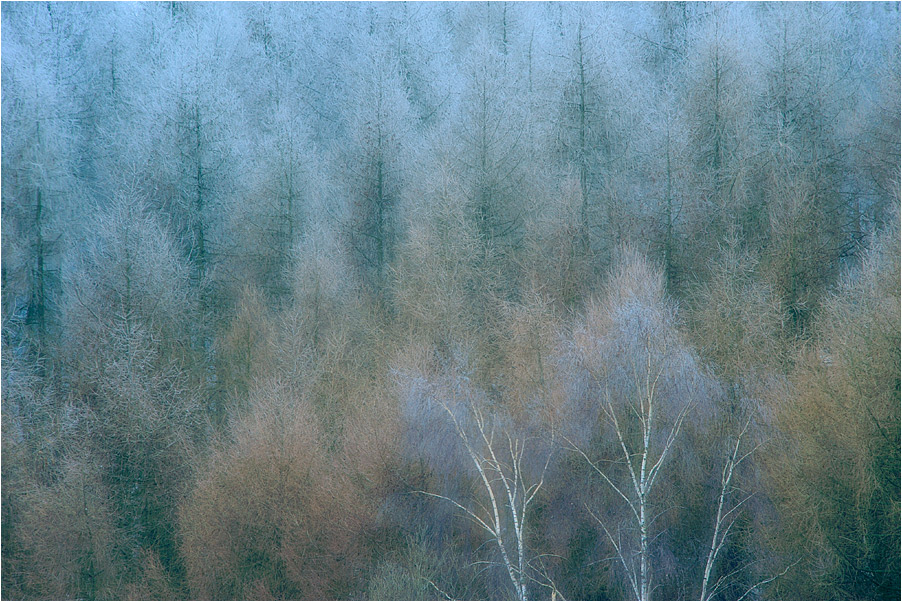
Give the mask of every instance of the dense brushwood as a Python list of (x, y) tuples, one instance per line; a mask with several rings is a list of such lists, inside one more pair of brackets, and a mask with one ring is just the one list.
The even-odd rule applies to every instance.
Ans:
[(185, 557), (187, 583), (193, 598), (257, 599), (262, 598), (319, 599), (340, 595), (345, 581), (353, 577), (356, 538), (366, 517), (359, 493), (324, 447), (314, 411), (308, 402), (282, 383), (265, 384), (252, 393), (245, 416), (234, 420), (228, 441), (216, 446), (192, 494), (180, 510), (182, 551)]
[(827, 299), (815, 322), (816, 338), (801, 351), (787, 383), (771, 394), (784, 445), (778, 456), (775, 448), (767, 461), (780, 511), (784, 513), (788, 530), (777, 538), (782, 554), (788, 556), (800, 549), (810, 561), (800, 565), (779, 591), (807, 582), (818, 597), (827, 597), (836, 591), (849, 598), (871, 597), (889, 599), (899, 591), (900, 503), (900, 360), (899, 232), (895, 226), (876, 240), (874, 248), (864, 258), (861, 266), (843, 280), (836, 292)]

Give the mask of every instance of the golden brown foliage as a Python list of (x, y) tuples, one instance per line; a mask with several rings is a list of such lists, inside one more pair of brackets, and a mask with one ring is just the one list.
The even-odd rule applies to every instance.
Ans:
[(782, 368), (782, 361), (785, 351), (780, 343), (786, 318), (779, 300), (770, 287), (755, 278), (756, 261), (750, 254), (741, 250), (735, 237), (731, 237), (723, 247), (720, 260), (714, 263), (710, 280), (698, 288), (692, 297), (690, 318), (693, 338), (702, 354), (713, 361), (719, 374), (732, 383), (749, 376)]
[(27, 495), (21, 528), (22, 546), (29, 561), (29, 568), (26, 585), (31, 596), (53, 599), (69, 598), (74, 595), (87, 599), (117, 598), (119, 582), (125, 575), (118, 546), (124, 541), (124, 535), (116, 526), (116, 517), (108, 501), (110, 497), (99, 476), (97, 458), (88, 454), (75, 454), (65, 462), (61, 479), (51, 486), (34, 488)]
[(785, 387), (776, 388), (771, 397), (783, 438), (771, 451), (766, 462), (774, 497), (783, 516), (783, 531), (770, 534), (786, 560), (799, 555), (804, 561), (779, 593), (798, 591), (799, 584), (813, 583), (812, 595), (830, 597), (834, 591), (851, 598), (876, 596), (894, 600), (899, 594), (900, 346), (898, 224), (890, 229), (866, 258), (860, 271), (848, 277), (837, 293), (828, 299), (816, 323), (817, 340), (803, 351)]
[(263, 297), (259, 290), (247, 284), (241, 291), (234, 316), (220, 340), (217, 358), (222, 366), (218, 372), (223, 393), (232, 399), (239, 400), (245, 399), (255, 380), (268, 378), (267, 370), (272, 364), (269, 354), (274, 328), (268, 318), (268, 314)]
[(328, 456), (310, 404), (276, 381), (253, 392), (247, 414), (233, 422), (231, 441), (217, 445), (188, 502), (180, 509), (182, 544), (191, 596), (203, 598), (268, 598), (321, 599), (340, 595), (343, 580), (351, 578), (355, 539), (365, 519), (362, 503), (338, 460)]

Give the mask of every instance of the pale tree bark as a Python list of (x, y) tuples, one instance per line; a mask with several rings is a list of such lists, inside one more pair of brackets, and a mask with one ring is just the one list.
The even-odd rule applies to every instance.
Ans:
[(730, 456), (726, 462), (722, 471), (721, 485), (714, 525), (714, 529), (703, 575), (700, 598), (703, 602), (709, 600), (721, 590), (732, 573), (722, 576), (711, 585), (710, 582), (713, 569), (719, 555), (739, 514), (741, 508), (753, 495), (748, 493), (737, 502), (731, 503), (732, 494), (738, 490), (733, 484), (734, 473), (738, 466), (756, 450), (757, 446), (751, 450), (744, 453), (740, 452), (743, 439), (748, 433), (750, 424), (748, 420), (737, 437)]
[[(686, 417), (695, 404), (691, 397), (682, 402), (670, 420), (663, 418), (663, 399), (658, 390), (665, 371), (667, 340), (654, 350), (650, 336), (647, 340), (644, 365), (633, 365), (633, 399), (619, 399), (611, 393), (607, 374), (596, 370), (592, 377), (605, 385), (601, 412), (611, 427), (621, 453), (614, 461), (592, 460), (583, 448), (567, 438), (570, 449), (577, 452), (626, 505), (633, 535), (625, 538), (622, 532), (613, 532), (602, 517), (587, 506), (589, 513), (602, 529), (615, 552), (615, 557), (623, 569), (634, 597), (638, 600), (649, 600), (653, 591), (654, 568), (651, 559), (651, 542), (659, 535), (651, 530), (656, 517), (650, 503), (662, 467), (672, 453)], [(759, 447), (743, 450), (751, 426), (748, 420), (733, 442), (722, 472), (713, 530), (702, 575), (700, 599), (706, 602), (736, 582), (732, 579), (746, 566), (715, 578), (716, 565), (745, 504), (755, 495), (740, 489), (735, 483), (737, 470)], [(618, 483), (609, 470), (601, 467), (603, 463), (625, 465), (628, 477), (626, 483)], [(788, 568), (781, 573), (763, 580), (747, 590), (743, 597), (787, 572)], [(631, 439), (627, 433), (637, 433)]]
[(450, 497), (424, 491), (420, 493), (448, 501), (461, 510), (470, 520), (487, 533), (502, 558), (502, 564), (508, 575), (517, 600), (529, 600), (529, 583), (535, 583), (549, 588), (557, 598), (561, 598), (560, 593), (548, 577), (535, 565), (526, 544), (528, 512), (537, 495), (542, 488), (553, 451), (549, 451), (544, 463), (536, 479), (529, 483), (529, 478), (524, 472), (524, 459), (529, 443), (528, 437), (514, 435), (507, 429), (499, 429), (480, 409), (469, 390), (463, 388), (453, 393), (465, 397), (463, 401), (472, 419), (473, 428), (468, 428), (454, 412), (449, 402), (438, 395), (437, 401), (453, 423), (454, 429), (477, 473), (481, 491), (487, 499), (488, 505), (475, 501), (475, 510)]
[[(650, 498), (663, 465), (672, 451), (685, 419), (694, 404), (692, 399), (687, 399), (679, 408), (671, 423), (665, 424), (660, 416), (662, 401), (657, 391), (665, 368), (664, 361), (654, 361), (651, 337), (646, 340), (644, 366), (633, 365), (635, 399), (613, 400), (609, 387), (605, 387), (602, 412), (615, 433), (622, 456), (620, 460), (627, 468), (629, 479), (626, 485), (618, 485), (600, 465), (600, 461), (593, 461), (583, 449), (568, 439), (570, 448), (580, 454), (607, 485), (611, 487), (628, 507), (632, 525), (639, 534), (633, 542), (624, 542), (621, 534), (614, 535), (602, 519), (589, 508), (589, 512), (602, 528), (615, 551), (618, 559), (625, 572), (634, 596), (638, 600), (649, 600), (652, 589), (652, 568), (650, 564), (650, 530), (654, 518), (651, 511)], [(628, 440), (627, 433), (633, 430), (632, 420), (638, 428), (639, 440), (638, 445)], [(656, 446), (653, 440), (659, 432), (667, 432), (662, 446)], [(618, 416), (617, 401), (621, 401), (627, 417)], [(661, 358), (666, 357), (667, 348), (665, 340), (659, 352)], [(607, 382), (606, 374), (594, 374), (599, 382)]]
[[(712, 584), (711, 579), (716, 562), (745, 503), (753, 497), (754, 493), (745, 492), (734, 484), (735, 473), (739, 466), (759, 448), (760, 444), (747, 451), (742, 452), (743, 442), (749, 432), (751, 421), (747, 420), (732, 446), (730, 454), (722, 469), (721, 484), (713, 531), (702, 579), (700, 600), (704, 602), (710, 600), (725, 588), (734, 583), (729, 580), (748, 567), (748, 564), (722, 575)], [(773, 581), (782, 576), (800, 561), (796, 560), (785, 567), (783, 571), (760, 580), (746, 590), (737, 600), (742, 600), (754, 592), (758, 592), (762, 586)], [(741, 499), (734, 501), (737, 493)]]

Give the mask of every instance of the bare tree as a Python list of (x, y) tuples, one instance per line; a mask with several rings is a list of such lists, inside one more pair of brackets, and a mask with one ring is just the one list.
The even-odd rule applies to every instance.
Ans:
[(519, 244), (525, 215), (524, 200), (516, 192), (524, 187), (527, 175), (525, 147), (528, 137), (526, 116), (514, 97), (520, 82), (513, 78), (506, 65), (503, 54), (495, 50), (490, 41), (482, 36), (467, 57), (464, 68), (466, 77), (457, 124), (461, 145), (458, 162), (459, 172), (480, 237), (485, 243), (502, 247)]
[[(350, 139), (341, 153), (341, 180), (347, 182), (349, 199), (347, 223), (342, 226), (354, 262), (363, 283), (380, 295), (387, 279), (387, 269), (394, 256), (395, 248), (401, 232), (398, 207), (405, 178), (404, 168), (410, 161), (410, 145), (413, 117), (397, 57), (388, 52), (375, 53), (355, 70), (356, 87), (348, 108)], [(385, 43), (374, 36), (374, 47), (386, 47)]]
[[(678, 477), (685, 496), (705, 517), (706, 474), (692, 475), (687, 466), (707, 463), (698, 456), (719, 419), (716, 400), (724, 398), (722, 386), (709, 375), (675, 328), (676, 310), (663, 296), (663, 274), (629, 249), (608, 284), (607, 296), (591, 304), (584, 319), (574, 329), (563, 377), (569, 380), (570, 407), (564, 410), (565, 439), (570, 450), (581, 456), (611, 495), (601, 504), (585, 507), (601, 529), (625, 575), (628, 589), (637, 600), (650, 600), (655, 590), (656, 563), (665, 557), (657, 540), (673, 527), (674, 481), (667, 475), (680, 469), (664, 470), (682, 456), (683, 469)], [(686, 558), (687, 566), (702, 566), (700, 583), (690, 576), (680, 586), (683, 592), (698, 585), (702, 601), (728, 591), (748, 595), (786, 572), (775, 573), (748, 587), (754, 562), (739, 562), (718, 577), (718, 570), (726, 556), (737, 560), (729, 538), (755, 492), (744, 489), (739, 469), (761, 445), (753, 435), (753, 419), (748, 417), (732, 439), (714, 438), (714, 445), (728, 444), (714, 503), (712, 531), (703, 553)], [(659, 518), (671, 516), (669, 524), (659, 525)], [(590, 432), (597, 423), (598, 433)]]
[(567, 54), (559, 58), (565, 79), (562, 83), (555, 127), (555, 144), (565, 167), (578, 179), (581, 198), (579, 214), (579, 243), (586, 250), (599, 247), (601, 238), (614, 233), (602, 231), (605, 225), (612, 230), (622, 227), (612, 217), (617, 174), (630, 171), (630, 161), (625, 161), (633, 135), (624, 135), (635, 127), (635, 119), (624, 91), (637, 89), (623, 76), (631, 67), (622, 63), (624, 58), (606, 48), (608, 44), (600, 42), (615, 34), (602, 21), (596, 22), (581, 5), (572, 16), (573, 40), (568, 40)]
[(190, 352), (190, 339), (183, 326), (196, 317), (197, 300), (190, 292), (190, 267), (178, 254), (162, 227), (148, 212), (146, 202), (126, 191), (99, 212), (92, 225), (98, 234), (76, 263), (66, 284), (67, 301), (64, 336), (69, 390), (89, 411), (91, 439), (103, 461), (101, 474), (110, 487), (111, 500), (129, 525), (129, 534), (140, 545), (157, 553), (168, 570), (175, 564), (174, 510), (183, 483), (193, 472), (189, 459), (203, 428), (202, 388), (205, 369), (200, 355)]
[[(45, 352), (52, 343), (60, 290), (60, 270), (67, 240), (78, 223), (73, 219), (74, 207), (69, 199), (80, 184), (76, 176), (79, 159), (75, 142), (79, 115), (75, 99), (83, 77), (70, 55), (69, 45), (79, 39), (67, 28), (76, 27), (78, 14), (68, 15), (66, 9), (49, 5), (15, 7), (11, 15), (4, 15), (4, 24), (18, 22), (16, 27), (8, 27), (2, 82), (6, 92), (2, 106), (4, 122), (2, 168), (2, 214), (6, 235), (2, 239), (3, 259), (2, 282), (4, 312), (8, 315), (20, 315), (25, 329), (15, 334), (30, 340), (36, 349)], [(5, 328), (6, 336), (14, 334)]]
[(717, 393), (717, 385), (706, 375), (673, 326), (676, 317), (674, 309), (663, 297), (663, 275), (633, 251), (625, 250), (623, 259), (608, 284), (607, 296), (591, 304), (584, 319), (574, 329), (565, 356), (570, 363), (560, 372), (568, 381), (569, 406), (565, 406), (565, 438), (568, 447), (582, 457), (607, 489), (613, 492), (605, 508), (585, 506), (602, 530), (626, 576), (627, 588), (637, 600), (649, 600), (654, 589), (653, 545), (664, 529), (656, 526), (656, 519), (666, 512), (664, 468), (681, 447), (681, 434), (690, 415), (696, 422), (713, 417), (717, 411), (711, 401)]
[(238, 283), (254, 282), (275, 302), (284, 304), (291, 291), (291, 284), (288, 277), (294, 247), (303, 234), (310, 218), (310, 206), (316, 199), (322, 184), (314, 175), (321, 171), (314, 147), (310, 141), (311, 133), (305, 117), (296, 105), (278, 98), (263, 125), (261, 133), (253, 148), (254, 164), (248, 178), (250, 182), (248, 196), (236, 199), (229, 210), (231, 242), (234, 246), (230, 266)]
[(734, 476), (738, 466), (753, 453), (757, 447), (745, 452), (741, 451), (743, 439), (748, 433), (750, 421), (746, 421), (745, 426), (736, 438), (732, 451), (723, 467), (721, 481), (721, 486), (714, 523), (714, 529), (702, 579), (700, 599), (704, 601), (709, 600), (720, 591), (732, 574), (723, 575), (711, 584), (712, 571), (745, 502), (751, 498), (753, 494), (746, 494), (738, 501), (732, 501), (732, 495), (736, 490), (734, 483)]
[[(621, 460), (627, 468), (629, 480), (626, 486), (616, 483), (598, 461), (593, 461), (580, 446), (570, 442), (571, 448), (581, 455), (598, 475), (609, 485), (628, 506), (635, 526), (639, 533), (638, 541), (633, 544), (624, 542), (619, 532), (616, 538), (602, 518), (589, 510), (593, 517), (603, 529), (627, 575), (632, 591), (638, 600), (649, 600), (651, 588), (651, 577), (649, 561), (650, 529), (654, 518), (651, 513), (650, 498), (662, 467), (672, 451), (685, 419), (694, 404), (691, 398), (683, 401), (674, 418), (666, 422), (662, 421), (662, 401), (656, 392), (666, 365), (658, 359), (666, 355), (667, 343), (663, 340), (656, 350), (650, 336), (646, 340), (645, 366), (631, 366), (635, 382), (635, 398), (616, 401), (628, 405), (627, 420), (635, 420), (639, 430), (639, 442), (630, 441), (629, 432), (635, 429), (625, 423), (622, 408), (616, 406), (609, 387), (604, 387), (602, 413), (612, 427), (622, 453)], [(601, 381), (609, 380), (606, 374), (593, 372), (593, 376)], [(658, 439), (658, 430), (666, 433), (663, 442), (654, 443), (653, 438)]]
[(529, 600), (530, 584), (539, 584), (558, 594), (557, 589), (537, 563), (538, 557), (528, 549), (528, 525), (531, 508), (543, 487), (554, 447), (554, 436), (540, 438), (515, 425), (498, 410), (492, 411), (486, 395), (472, 384), (469, 377), (453, 362), (438, 374), (398, 373), (399, 381), (407, 399), (408, 411), (443, 414), (458, 445), (458, 451), (475, 472), (479, 497), (467, 500), (427, 491), (419, 493), (447, 501), (452, 504), (489, 537), (500, 557), (500, 562), (491, 562), (504, 568), (518, 600)]

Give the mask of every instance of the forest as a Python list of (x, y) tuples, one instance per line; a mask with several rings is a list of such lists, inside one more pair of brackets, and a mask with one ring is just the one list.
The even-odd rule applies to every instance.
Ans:
[(531, 3), (3, 2), (2, 13), (2, 599), (714, 600), (900, 599), (900, 3), (799, 3)]

